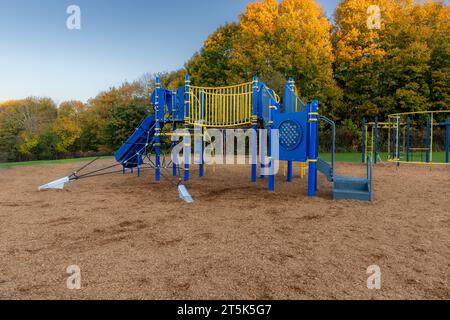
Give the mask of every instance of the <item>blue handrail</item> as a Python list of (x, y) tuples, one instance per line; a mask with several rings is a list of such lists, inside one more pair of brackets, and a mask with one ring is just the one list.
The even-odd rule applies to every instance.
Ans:
[(336, 126), (334, 122), (330, 119), (322, 115), (320, 115), (319, 118), (320, 120), (325, 122), (331, 126), (332, 130), (332, 138), (331, 157), (331, 166), (333, 174), (334, 175), (335, 156), (335, 144), (336, 130)]

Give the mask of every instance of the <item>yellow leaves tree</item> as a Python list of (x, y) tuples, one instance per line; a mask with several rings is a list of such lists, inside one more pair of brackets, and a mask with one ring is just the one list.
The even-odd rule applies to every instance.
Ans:
[(76, 142), (81, 136), (82, 132), (81, 125), (81, 114), (84, 110), (84, 106), (82, 102), (78, 101), (70, 101), (61, 103), (58, 109), (58, 116), (54, 128), (54, 130), (58, 138), (58, 141), (56, 145), (56, 151), (59, 153), (64, 153), (70, 151), (74, 146)]
[(259, 76), (275, 89), (280, 92), (286, 78), (293, 77), (298, 83), (301, 93), (307, 100), (317, 99), (321, 102), (324, 113), (331, 113), (331, 105), (338, 103), (340, 96), (340, 92), (334, 81), (332, 67), (333, 60), (332, 47), (330, 38), (331, 24), (325, 15), (321, 6), (315, 0), (284, 0), (280, 2), (273, 0), (267, 0), (250, 4), (240, 18), (241, 37), (240, 42), (236, 43), (232, 62), (239, 67), (239, 75), (248, 78), (255, 74)]
[[(441, 80), (435, 82), (440, 84), (437, 90), (442, 99), (442, 65), (434, 67), (433, 55), (437, 47), (445, 46), (449, 39), (448, 18), (448, 7), (440, 1), (429, 1), (423, 2), (408, 0), (344, 0), (336, 7), (333, 34), (334, 54), (336, 58), (335, 67), (335, 75), (344, 92), (344, 107), (339, 114), (344, 118), (350, 113), (357, 117), (378, 115), (383, 117), (392, 112), (424, 110), (435, 104), (432, 100), (433, 84), (430, 80), (430, 74), (434, 68), (439, 70), (434, 75)], [(373, 28), (372, 20), (379, 18), (379, 26)], [(379, 17), (373, 7), (379, 8)], [(441, 52), (448, 52), (447, 48)], [(445, 61), (445, 58), (436, 60)]]

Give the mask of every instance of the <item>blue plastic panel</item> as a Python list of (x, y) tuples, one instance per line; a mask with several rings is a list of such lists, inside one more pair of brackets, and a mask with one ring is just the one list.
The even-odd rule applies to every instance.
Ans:
[(159, 111), (157, 115), (155, 112), (156, 117), (161, 120), (165, 119), (164, 118), (165, 112), (167, 109), (167, 104), (166, 100), (167, 96), (167, 92), (171, 92), (163, 88), (161, 88), (154, 91), (151, 96), (151, 102), (154, 107), (156, 103), (156, 94), (158, 94), (158, 101)]
[(279, 113), (274, 115), (274, 124), (273, 128), (279, 130), (279, 160), (305, 162), (307, 159), (307, 115), (304, 111), (300, 113)]

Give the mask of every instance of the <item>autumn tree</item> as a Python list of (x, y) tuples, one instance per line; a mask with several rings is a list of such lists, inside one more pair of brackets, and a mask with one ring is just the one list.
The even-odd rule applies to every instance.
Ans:
[[(214, 33), (209, 36), (200, 52), (195, 54), (186, 64), (186, 70), (192, 77), (193, 84), (204, 86), (214, 86), (229, 85), (236, 77), (232, 75), (237, 73), (233, 70), (230, 61), (235, 45), (240, 42), (240, 27), (235, 23), (230, 23), (218, 28)], [(239, 77), (239, 81), (242, 81), (242, 77)]]
[(237, 24), (228, 24), (221, 27), (206, 40), (203, 49), (189, 61), (186, 67), (188, 72), (193, 75), (193, 80), (203, 85), (223, 85), (249, 81), (256, 74), (271, 87), (281, 94), (287, 78), (292, 77), (297, 81), (301, 94), (306, 100), (319, 99), (324, 113), (332, 113), (331, 106), (339, 103), (340, 97), (340, 91), (333, 78), (333, 72), (332, 68), (333, 58), (330, 36), (331, 24), (325, 16), (322, 8), (313, 0), (284, 0), (280, 2), (273, 0), (264, 0), (249, 4)]
[[(428, 1), (424, 3), (405, 0), (344, 0), (337, 7), (335, 13), (335, 25), (333, 31), (333, 42), (335, 57), (335, 76), (344, 92), (344, 103), (339, 112), (341, 119), (350, 118), (358, 121), (364, 116), (385, 118), (389, 113), (448, 108), (448, 44), (449, 38), (448, 17), (448, 6), (439, 1)], [(373, 24), (371, 19), (377, 19), (377, 7), (379, 11), (379, 25)]]
[(55, 143), (43, 143), (41, 137), (50, 137), (54, 138), (52, 128), (56, 118), (57, 109), (55, 104), (51, 99), (43, 98), (30, 97), (25, 99), (8, 101), (1, 104), (0, 111), (0, 153), (2, 158), (8, 160), (17, 160), (24, 156), (24, 158), (45, 157), (54, 154)]
[(148, 95), (145, 90), (138, 81), (133, 83), (126, 83), (118, 88), (112, 88), (108, 91), (100, 93), (99, 95), (88, 102), (87, 110), (84, 118), (82, 142), (91, 148), (98, 150), (105, 149), (116, 149), (124, 142), (140, 123), (148, 111), (149, 100)]
[(57, 152), (62, 153), (72, 151), (76, 151), (76, 149), (82, 149), (82, 146), (76, 144), (79, 140), (81, 136), (82, 132), (81, 125), (81, 120), (82, 114), (85, 108), (83, 103), (79, 101), (67, 101), (60, 104), (58, 108), (58, 113), (56, 122), (54, 126), (54, 130), (58, 138), (58, 142), (56, 146)]

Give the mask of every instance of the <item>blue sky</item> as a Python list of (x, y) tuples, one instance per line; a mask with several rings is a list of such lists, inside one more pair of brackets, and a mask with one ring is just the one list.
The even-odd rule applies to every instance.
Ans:
[[(218, 27), (226, 22), (237, 21), (239, 15), (252, 0), (80, 0), (0, 0), (0, 101), (11, 99), (19, 99), (30, 95), (51, 97), (57, 102), (72, 99), (79, 99), (83, 101), (110, 87), (120, 85), (124, 80), (133, 81), (146, 72), (170, 71), (182, 67), (185, 61), (200, 49), (206, 37)], [(67, 15), (66, 8), (73, 3), (81, 8), (81, 30), (68, 30), (66, 26)], [(330, 17), (338, 0), (319, 0)]]

